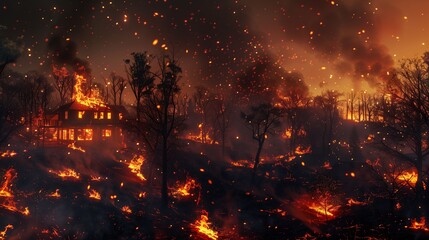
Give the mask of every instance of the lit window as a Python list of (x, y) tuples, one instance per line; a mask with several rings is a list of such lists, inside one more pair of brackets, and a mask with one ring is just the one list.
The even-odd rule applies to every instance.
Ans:
[(86, 111), (78, 111), (78, 118), (81, 119), (82, 119), (85, 112)]
[(111, 137), (112, 135), (112, 130), (110, 129), (103, 129), (102, 132), (102, 137)]
[(121, 114), (120, 112), (118, 115), (119, 120), (122, 120), (123, 116), (122, 112)]
[(62, 139), (66, 140), (67, 138), (67, 130), (63, 129), (62, 131), (62, 135), (61, 139)]
[(93, 138), (93, 130), (91, 129), (86, 129), (84, 130), (85, 132), (85, 140), (92, 140)]
[(111, 119), (111, 112), (107, 112), (107, 119)]
[(98, 112), (94, 112), (94, 119), (98, 119)]
[(68, 111), (65, 111), (64, 114), (64, 119), (68, 119)]
[(104, 119), (104, 112), (100, 112), (99, 117), (99, 119)]
[(77, 129), (77, 140), (81, 141), (85, 139), (84, 131), (81, 129)]
[(69, 129), (68, 136), (69, 134), (69, 140), (74, 140), (74, 129)]
[(82, 141), (84, 140), (89, 141), (93, 139), (93, 129), (78, 129), (77, 132), (77, 140)]

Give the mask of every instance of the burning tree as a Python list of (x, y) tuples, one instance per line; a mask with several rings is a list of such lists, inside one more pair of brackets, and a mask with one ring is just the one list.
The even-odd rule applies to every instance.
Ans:
[(299, 125), (304, 123), (301, 121), (299, 114), (303, 111), (299, 111), (304, 107), (308, 105), (309, 99), (309, 91), (308, 86), (304, 83), (302, 74), (296, 73), (291, 73), (286, 75), (286, 76), (280, 84), (280, 87), (278, 91), (281, 106), (286, 114), (285, 114), (290, 125), (290, 135), (289, 139), (290, 143), (289, 149), (291, 153), (296, 149), (296, 145), (298, 133), (301, 126)]
[(251, 131), (252, 137), (258, 144), (257, 152), (256, 152), (254, 165), (253, 170), (252, 179), (254, 179), (258, 165), (260, 161), (260, 155), (266, 139), (268, 138), (268, 134), (272, 134), (274, 129), (280, 125), (280, 120), (283, 114), (280, 108), (274, 106), (268, 103), (262, 103), (257, 106), (253, 106), (248, 114), (241, 112), (241, 116), (244, 121), (247, 128)]
[(416, 196), (419, 202), (422, 203), (423, 193), (423, 186), (425, 171), (423, 162), (427, 159), (429, 151), (427, 131), (429, 130), (429, 89), (427, 85), (427, 80), (429, 77), (428, 65), (421, 59), (409, 59), (402, 62), (387, 87), (387, 101), (390, 107), (389, 111), (386, 114), (379, 138), (378, 142), (387, 153), (414, 166), (417, 172), (417, 179), (415, 185)]

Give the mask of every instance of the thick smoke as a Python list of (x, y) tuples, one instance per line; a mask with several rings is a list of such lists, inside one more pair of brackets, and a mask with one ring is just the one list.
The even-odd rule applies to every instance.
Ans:
[(19, 39), (17, 41), (13, 41), (6, 37), (2, 34), (3, 30), (7, 30), (7, 27), (0, 25), (0, 71), (1, 73), (1, 68), (7, 64), (15, 62), (21, 54), (23, 50), (23, 47)]
[(48, 54), (50, 55), (53, 65), (62, 66), (68, 66), (72, 68), (74, 72), (81, 73), (85, 73), (90, 74), (91, 71), (88, 62), (82, 59), (77, 56), (77, 44), (71, 40), (67, 40), (60, 36), (52, 36), (48, 41)]
[[(254, 11), (261, 15), (263, 24), (268, 24), (269, 20), (268, 15), (275, 13), (270, 19), (275, 19), (274, 23), (284, 32), (281, 37), (313, 50), (322, 57), (331, 61), (336, 67), (338, 71), (344, 74), (351, 73), (354, 79), (364, 78), (370, 83), (375, 83), (377, 79), (385, 79), (392, 67), (394, 62), (387, 49), (380, 41), (379, 34), (380, 36), (381, 26), (379, 21), (381, 17), (386, 17), (379, 13), (376, 3), (370, 4), (366, 1), (335, 1), (289, 0), (287, 1), (278, 1), (274, 2), (266, 8), (255, 9)], [(386, 9), (392, 10), (391, 6), (386, 6)], [(379, 3), (378, 8), (385, 9)], [(264, 2), (264, 4), (268, 4), (272, 2)], [(255, 1), (254, 7), (258, 6)], [(385, 12), (382, 14), (390, 14)]]

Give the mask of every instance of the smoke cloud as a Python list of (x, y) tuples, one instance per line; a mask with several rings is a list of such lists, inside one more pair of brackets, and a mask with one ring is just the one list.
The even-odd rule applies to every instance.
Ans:
[[(264, 2), (264, 4), (272, 4), (265, 8), (260, 7), (254, 11), (261, 16), (261, 22), (257, 28), (261, 29), (261, 25), (275, 24), (283, 33), (280, 37), (310, 49), (323, 58), (331, 61), (339, 72), (344, 74), (350, 73), (354, 79), (364, 78), (370, 83), (376, 83), (378, 79), (385, 79), (388, 73), (392, 69), (394, 62), (387, 49), (380, 41), (380, 35), (381, 29), (380, 18), (386, 17), (396, 10), (390, 6), (378, 2), (378, 7), (365, 1), (334, 1), (291, 0), (287, 1)], [(389, 10), (382, 13), (377, 12), (378, 8)], [(258, 6), (255, 1), (248, 1), (254, 3), (254, 9)], [(267, 15), (274, 13), (271, 18)]]

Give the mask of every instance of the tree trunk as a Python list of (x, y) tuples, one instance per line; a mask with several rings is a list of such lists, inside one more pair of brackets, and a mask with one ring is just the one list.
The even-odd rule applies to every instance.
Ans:
[(161, 191), (162, 195), (162, 202), (164, 206), (168, 206), (168, 191), (167, 178), (168, 174), (167, 169), (168, 171), (167, 165), (168, 161), (167, 160), (167, 150), (168, 152), (167, 145), (167, 137), (164, 136), (163, 138), (162, 157), (162, 187)]
[(260, 153), (261, 153), (264, 141), (265, 140), (263, 140), (259, 142), (257, 152), (255, 158), (254, 166), (253, 169), (252, 178), (252, 182), (253, 182), (256, 176), (257, 167), (258, 167), (260, 160)]

